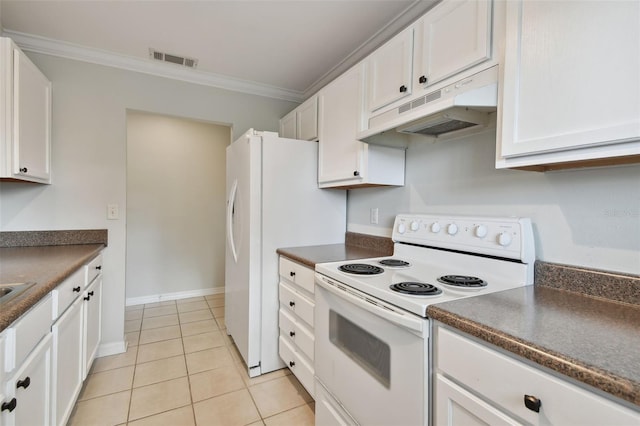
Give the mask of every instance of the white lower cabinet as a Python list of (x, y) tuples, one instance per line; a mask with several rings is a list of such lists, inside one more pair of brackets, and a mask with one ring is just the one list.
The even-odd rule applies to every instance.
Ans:
[(55, 425), (64, 425), (68, 420), (83, 383), (83, 324), (83, 299), (77, 298), (66, 311), (54, 324), (52, 328), (53, 340), (53, 354), (54, 358), (53, 379), (55, 396), (55, 404), (53, 405), (52, 418)]
[[(4, 331), (0, 335), (0, 404), (4, 405), (8, 402), (5, 397), (4, 384), (5, 362), (5, 341), (6, 339)], [(0, 413), (0, 426), (2, 426), (5, 424), (4, 420), (4, 414), (5, 408)]]
[(514, 357), (503, 354), (490, 345), (482, 343), (444, 326), (437, 324), (435, 328), (433, 391), (433, 425), (474, 425), (486, 424), (499, 425), (522, 424), (545, 425), (623, 425), (640, 424), (640, 413), (584, 388), (528, 364)]
[(279, 344), (279, 355), (283, 361), (313, 398), (315, 395), (314, 370), (314, 353), (315, 341), (313, 327), (313, 316), (315, 304), (314, 299), (314, 273), (312, 269), (280, 256), (279, 269), (280, 278), (279, 291), (280, 308), (279, 313), (279, 327), (280, 331)]
[(83, 310), (84, 339), (83, 354), (83, 379), (86, 377), (95, 358), (101, 337), (101, 314), (102, 278), (100, 274), (87, 289), (83, 295), (83, 301), (84, 305)]
[(30, 426), (63, 425), (67, 423), (83, 384), (97, 352), (101, 336), (101, 326), (102, 258), (100, 254), (81, 269), (70, 276), (0, 334), (0, 380), (0, 405), (0, 426)]
[(24, 425), (29, 426), (34, 425), (45, 426), (50, 424), (51, 380), (51, 334), (49, 333), (40, 342), (9, 379), (5, 382), (5, 397), (2, 404), (2, 426)]

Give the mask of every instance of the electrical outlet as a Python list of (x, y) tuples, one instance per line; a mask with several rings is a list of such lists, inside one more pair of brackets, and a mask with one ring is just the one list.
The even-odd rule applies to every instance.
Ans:
[(119, 211), (118, 204), (108, 204), (107, 209), (107, 219), (110, 220), (117, 220), (119, 217)]
[(370, 211), (370, 223), (373, 224), (378, 224), (379, 216), (379, 209), (377, 208), (371, 208)]

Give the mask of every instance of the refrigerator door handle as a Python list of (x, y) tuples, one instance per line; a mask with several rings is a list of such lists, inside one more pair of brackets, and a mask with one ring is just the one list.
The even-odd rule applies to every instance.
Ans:
[(234, 262), (237, 263), (238, 258), (236, 249), (234, 241), (233, 228), (234, 211), (237, 192), (238, 181), (234, 180), (231, 190), (230, 189), (229, 199), (227, 207), (227, 237), (229, 246), (234, 259)]

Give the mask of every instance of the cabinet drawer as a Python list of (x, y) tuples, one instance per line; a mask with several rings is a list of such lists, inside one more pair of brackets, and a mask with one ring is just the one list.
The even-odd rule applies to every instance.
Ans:
[(53, 315), (54, 322), (73, 302), (80, 294), (84, 286), (84, 281), (85, 277), (81, 269), (74, 273), (71, 277), (68, 278), (52, 291)]
[(280, 275), (285, 279), (293, 283), (307, 291), (313, 294), (314, 292), (314, 270), (285, 258), (281, 256), (280, 259), (279, 270)]
[(315, 396), (314, 379), (314, 372), (313, 367), (309, 364), (295, 351), (294, 347), (281, 336), (279, 337), (279, 352), (280, 356), (285, 363), (291, 370), (296, 377), (313, 398)]
[(443, 425), (484, 426), (488, 425), (497, 426), (519, 425), (521, 424), (506, 415), (485, 401), (445, 378), (441, 374), (436, 374), (434, 386), (435, 406), (434, 425), (439, 426)]
[(294, 315), (281, 308), (279, 312), (279, 318), (280, 334), (313, 362), (314, 356), (314, 334), (302, 321), (298, 321), (294, 316)]
[[(436, 368), (493, 405), (529, 423), (567, 424), (593, 425), (612, 424), (639, 424), (640, 414), (618, 404), (561, 379), (553, 376), (449, 330), (438, 327), (436, 341)], [(524, 405), (524, 395), (530, 395), (539, 399), (541, 403), (539, 414), (531, 410)]]
[(287, 311), (292, 312), (298, 317), (304, 321), (310, 326), (313, 327), (314, 321), (314, 302), (308, 299), (295, 291), (284, 283), (280, 281), (280, 292), (279, 299), (281, 304)]
[(100, 274), (102, 267), (102, 254), (100, 254), (86, 265), (85, 266), (85, 281), (84, 285), (87, 286)]
[(42, 338), (44, 336), (49, 333), (52, 321), (52, 295), (48, 295), (19, 319), (9, 329), (12, 337), (13, 344), (7, 342), (7, 371), (10, 371), (21, 364)]

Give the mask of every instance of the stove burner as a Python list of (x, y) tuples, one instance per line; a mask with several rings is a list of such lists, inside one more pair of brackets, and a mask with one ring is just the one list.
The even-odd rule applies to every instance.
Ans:
[(399, 259), (388, 258), (390, 259), (384, 259), (379, 261), (379, 264), (390, 267), (405, 267), (411, 265), (407, 262)]
[(441, 294), (442, 290), (435, 286), (431, 284), (422, 283), (418, 282), (403, 282), (390, 285), (390, 289), (398, 292), (411, 295), (424, 296), (432, 296)]
[(375, 275), (383, 273), (384, 269), (373, 265), (365, 264), (353, 263), (355, 264), (348, 264), (340, 266), (339, 270), (347, 273), (359, 275)]
[(479, 278), (470, 276), (452, 275), (446, 275), (436, 279), (440, 282), (451, 286), (467, 288), (477, 288), (486, 287), (487, 283), (483, 280)]

